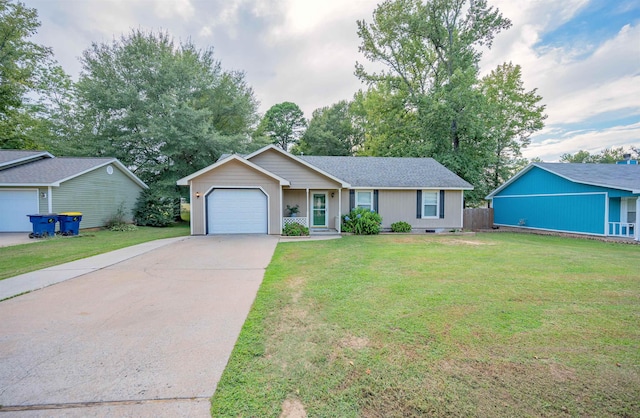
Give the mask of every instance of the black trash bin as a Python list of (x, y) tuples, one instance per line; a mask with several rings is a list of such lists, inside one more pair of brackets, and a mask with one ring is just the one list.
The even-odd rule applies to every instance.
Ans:
[(32, 224), (32, 233), (29, 234), (29, 238), (38, 238), (55, 235), (55, 227), (58, 215), (54, 213), (49, 214), (40, 214), (28, 215)]
[(59, 232), (63, 235), (79, 235), (79, 226), (82, 219), (82, 212), (64, 212), (59, 214), (57, 218), (60, 224)]

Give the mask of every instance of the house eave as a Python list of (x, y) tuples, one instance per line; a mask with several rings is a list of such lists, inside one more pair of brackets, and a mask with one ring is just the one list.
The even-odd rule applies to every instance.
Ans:
[(180, 186), (186, 186), (190, 185), (191, 181), (199, 176), (217, 168), (232, 161), (237, 161), (250, 167), (276, 180), (280, 183), (280, 186), (288, 186), (291, 184), (288, 180), (274, 174), (236, 154), (233, 154), (228, 157), (202, 169), (186, 177), (180, 179), (175, 183)]

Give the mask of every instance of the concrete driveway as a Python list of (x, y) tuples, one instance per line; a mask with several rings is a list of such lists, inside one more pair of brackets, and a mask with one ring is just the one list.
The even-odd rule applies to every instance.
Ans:
[(103, 269), (0, 303), (0, 418), (11, 416), (209, 416), (210, 401), (262, 279), (279, 239), (268, 236), (210, 236), (187, 238)]

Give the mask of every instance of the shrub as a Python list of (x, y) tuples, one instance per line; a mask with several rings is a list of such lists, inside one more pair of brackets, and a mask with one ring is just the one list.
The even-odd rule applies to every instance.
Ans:
[(126, 212), (124, 208), (124, 201), (119, 206), (115, 213), (108, 218), (105, 222), (105, 226), (108, 230), (113, 231), (132, 231), (137, 229), (135, 225), (128, 223), (127, 220)]
[(379, 214), (372, 210), (368, 210), (363, 208), (356, 208), (347, 215), (343, 216), (343, 225), (342, 230), (345, 232), (351, 232), (355, 234), (368, 235), (378, 234), (380, 231), (380, 227), (382, 222), (382, 218)]
[(406, 232), (410, 232), (412, 228), (411, 225), (406, 222), (402, 221), (401, 221), (396, 222), (391, 224), (391, 228), (392, 232), (402, 233)]
[(164, 227), (170, 225), (179, 217), (180, 209), (180, 202), (178, 196), (171, 196), (171, 193), (166, 193), (159, 189), (150, 188), (143, 191), (137, 201), (134, 210), (134, 220), (137, 225), (146, 226)]
[(300, 224), (296, 223), (290, 223), (284, 226), (282, 235), (287, 236), (308, 236), (309, 234), (309, 229), (306, 227)]

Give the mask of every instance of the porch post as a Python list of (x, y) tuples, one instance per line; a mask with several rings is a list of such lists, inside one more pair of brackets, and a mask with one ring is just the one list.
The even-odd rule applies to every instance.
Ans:
[(640, 220), (638, 220), (638, 216), (640, 216), (640, 197), (639, 195), (636, 199), (636, 224), (635, 228), (633, 228), (636, 233), (636, 241), (640, 241)]
[(337, 221), (338, 226), (337, 229), (338, 233), (341, 233), (341, 194), (342, 188), (339, 188), (338, 191), (338, 223)]
[(307, 225), (309, 229), (311, 228), (310, 211), (309, 191), (309, 190), (307, 187), (306, 192), (306, 209)]

